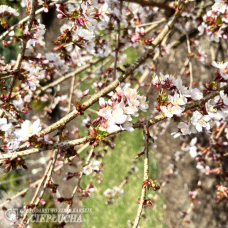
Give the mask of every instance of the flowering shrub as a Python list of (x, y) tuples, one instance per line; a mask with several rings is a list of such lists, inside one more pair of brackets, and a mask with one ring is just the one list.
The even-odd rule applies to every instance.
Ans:
[[(139, 203), (138, 212), (134, 220), (126, 222), (134, 228), (138, 227), (144, 208), (153, 206), (156, 200), (147, 197), (148, 190), (161, 191), (169, 180), (152, 180), (149, 173), (149, 154), (150, 146), (156, 148), (157, 139), (165, 133), (169, 124), (175, 122), (175, 129), (171, 134), (174, 140), (181, 141), (181, 149), (175, 153), (175, 157), (189, 152), (196, 165), (196, 169), (202, 174), (221, 177), (213, 190), (214, 199), (219, 202), (227, 200), (227, 171), (225, 167), (227, 152), (228, 129), (227, 125), (228, 103), (228, 69), (227, 54), (223, 52), (223, 42), (227, 42), (228, 4), (226, 0), (217, 0), (211, 4), (205, 6), (205, 1), (167, 1), (163, 2), (128, 0), (124, 1), (112, 0), (85, 0), (75, 3), (65, 0), (60, 0), (55, 2), (38, 0), (22, 0), (21, 5), (29, 16), (12, 26), (8, 18), (20, 16), (18, 10), (6, 5), (0, 5), (0, 19), (3, 32), (0, 36), (2, 47), (7, 50), (14, 46), (19, 48), (17, 59), (6, 62), (2, 51), (0, 57), (0, 78), (1, 84), (0, 109), (0, 128), (1, 146), (0, 162), (4, 172), (20, 169), (31, 169), (27, 164), (27, 157), (37, 154), (44, 157), (43, 152), (48, 151), (52, 152), (42, 178), (35, 184), (36, 190), (30, 203), (24, 206), (35, 210), (46, 202), (42, 197), (44, 192), (49, 190), (58, 195), (56, 202), (67, 204), (66, 208), (70, 214), (77, 192), (80, 199), (89, 198), (96, 190), (95, 182), (90, 182), (84, 188), (83, 177), (88, 176), (102, 185), (102, 171), (106, 168), (102, 161), (105, 154), (100, 154), (99, 149), (106, 151), (107, 147), (114, 148), (115, 135), (127, 130), (130, 135), (136, 128), (144, 132), (144, 138), (135, 140), (144, 142), (144, 150), (138, 153), (136, 158), (144, 157), (144, 178), (135, 184), (142, 186), (141, 198), (134, 201)], [(53, 41), (54, 48), (50, 51), (45, 42), (48, 31), (44, 23), (36, 15), (40, 13), (48, 13), (52, 7), (56, 7), (56, 20), (60, 20), (62, 24)], [(51, 176), (64, 166), (73, 165), (77, 161), (78, 169), (73, 172), (67, 172), (63, 180), (77, 181), (71, 196), (59, 196), (58, 187), (61, 183), (56, 183)], [(110, 187), (104, 193), (108, 204), (114, 204), (116, 195), (120, 198), (124, 192), (123, 186), (128, 183), (128, 178), (138, 170), (137, 166), (132, 166), (128, 174), (118, 187)], [(22, 217), (11, 222), (18, 227), (26, 227), (31, 221), (26, 211)], [(201, 204), (197, 197), (201, 188), (189, 192), (191, 205)], [(166, 178), (178, 173), (176, 166), (172, 165)], [(53, 118), (56, 109), (62, 116), (57, 120)], [(211, 52), (205, 50), (204, 43), (211, 44)], [(79, 156), (82, 151), (89, 146), (86, 156)], [(181, 53), (180, 61), (176, 61), (175, 53)], [(84, 117), (82, 123), (78, 124), (80, 115)], [(212, 41), (218, 42), (217, 51), (214, 50), (215, 45)], [(61, 85), (66, 80), (70, 81), (65, 87)], [(203, 142), (199, 140), (201, 134), (205, 135)], [(166, 65), (175, 67), (175, 70), (169, 69)], [(58, 227), (62, 227), (66, 224), (61, 223)], [(191, 211), (187, 210), (184, 217)], [(133, 61), (135, 54), (138, 58)], [(183, 224), (189, 223), (184, 219)], [(7, 201), (0, 206), (7, 205)]]

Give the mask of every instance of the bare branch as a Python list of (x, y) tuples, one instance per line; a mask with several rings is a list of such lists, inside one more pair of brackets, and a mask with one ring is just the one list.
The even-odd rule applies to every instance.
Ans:
[[(149, 178), (149, 135), (147, 126), (145, 124), (144, 129), (144, 138), (145, 142), (144, 155), (144, 181), (148, 180)], [(146, 196), (146, 193), (147, 187), (145, 184), (142, 188), (140, 202), (138, 210), (135, 221), (134, 222), (133, 228), (137, 228), (139, 223), (143, 207)]]

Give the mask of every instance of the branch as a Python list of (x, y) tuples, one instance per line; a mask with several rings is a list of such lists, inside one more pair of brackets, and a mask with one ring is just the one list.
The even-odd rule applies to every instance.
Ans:
[[(86, 137), (85, 137), (78, 139), (72, 140), (70, 141), (53, 144), (46, 145), (42, 148), (37, 148), (25, 150), (17, 152), (13, 152), (9, 154), (0, 154), (0, 160), (3, 160), (8, 159), (12, 160), (20, 156), (24, 156), (40, 152), (45, 150), (56, 149), (62, 148), (65, 149), (78, 145), (83, 144), (90, 141), (90, 136)], [(183, 113), (201, 106), (203, 105), (209, 100), (219, 95), (221, 90), (223, 90), (228, 93), (228, 85), (227, 85), (223, 87), (206, 95), (205, 97), (200, 100), (196, 101), (190, 101), (185, 105), (181, 107), (185, 108), (185, 109)], [(168, 118), (162, 113), (149, 120), (149, 126), (153, 125), (166, 119)], [(148, 121), (143, 121), (145, 122), (139, 122), (133, 125), (134, 128), (139, 128)], [(121, 132), (126, 130), (119, 130), (112, 133), (107, 134), (106, 138), (107, 137), (114, 135)]]
[[(179, 14), (176, 14), (171, 21), (167, 23), (163, 30), (156, 38), (152, 43), (151, 47), (147, 50), (144, 53), (141, 57), (126, 70), (125, 74), (124, 74), (114, 81), (111, 84), (94, 95), (88, 100), (82, 104), (83, 108), (83, 110), (85, 110), (98, 101), (98, 99), (113, 90), (130, 75), (141, 65), (145, 62), (148, 57), (153, 54), (154, 49), (159, 45), (165, 36), (172, 28), (175, 21)], [(59, 128), (59, 127), (64, 126), (70, 121), (76, 117), (80, 113), (76, 110), (75, 110), (64, 117), (55, 123), (43, 130), (38, 133), (38, 137), (40, 137), (53, 131)]]
[[(50, 160), (45, 172), (45, 173), (39, 184), (38, 188), (37, 188), (32, 200), (30, 204), (33, 205), (33, 208), (36, 209), (47, 187), (47, 185), (51, 178), (53, 170), (54, 170), (55, 164), (57, 159), (58, 151), (56, 148), (53, 153), (53, 158)], [(27, 227), (31, 218), (32, 218), (32, 214), (28, 220), (27, 221), (27, 217), (28, 211), (26, 211), (21, 222), (21, 223), (23, 226), (26, 220), (26, 223), (24, 227)], [(61, 139), (62, 131), (63, 130), (59, 129), (58, 134), (58, 139), (56, 140), (60, 141)], [(39, 193), (39, 197), (38, 195)]]
[[(19, 73), (21, 65), (25, 52), (26, 46), (28, 39), (23, 39), (21, 47), (21, 50), (19, 54), (18, 55), (16, 63), (14, 69), (14, 76), (11, 80), (9, 85), (7, 91), (9, 94), (9, 98), (10, 98), (13, 87), (16, 80), (16, 75)], [(37, 5), (37, 1), (36, 0), (32, 0), (31, 10), (30, 15), (28, 19), (28, 24), (26, 29), (29, 33), (32, 27), (33, 21), (35, 18), (35, 10)]]
[[(149, 56), (153, 54), (154, 49), (160, 44), (166, 35), (172, 28), (174, 24), (174, 23), (178, 16), (180, 11), (178, 11), (175, 15), (167, 24), (164, 28), (163, 30), (156, 38), (152, 43), (150, 48), (147, 49), (141, 56), (138, 60), (129, 67), (127, 69), (125, 73), (117, 79), (111, 83), (111, 84), (92, 96), (92, 97), (82, 104), (83, 110), (84, 111), (95, 103), (97, 102), (100, 97), (104, 96), (114, 89), (119, 86), (121, 82), (125, 81), (126, 78), (130, 75), (141, 65), (146, 61)], [(65, 116), (55, 123), (51, 125), (37, 134), (38, 138), (51, 132), (52, 132), (60, 127), (63, 127), (69, 122), (73, 119), (80, 114), (77, 110), (74, 110), (74, 111)], [(21, 145), (17, 150), (21, 150), (26, 148), (28, 144), (24, 143), (26, 144)], [(1, 160), (1, 155), (0, 158)]]
[[(6, 115), (17, 123), (18, 123), (18, 120), (9, 112), (3, 108), (1, 106), (1, 111), (6, 114)], [(4, 114), (3, 113), (3, 115), (4, 115)]]
[[(91, 67), (91, 66), (103, 61), (103, 60), (107, 58), (107, 57), (103, 58), (97, 59), (93, 61), (91, 62), (93, 63), (89, 63), (83, 66), (76, 70), (65, 75), (64, 75), (51, 83), (43, 87), (42, 86), (40, 91), (39, 89), (36, 93), (36, 95), (38, 95), (43, 91), (51, 87), (53, 87), (66, 80), (86, 70)], [(154, 22), (146, 24), (145, 24), (145, 26), (149, 25), (152, 25), (145, 29), (145, 34), (149, 33), (152, 30), (156, 28), (162, 23), (166, 20), (163, 18), (159, 21)], [(127, 50), (130, 47), (126, 47), (122, 52)], [(144, 25), (141, 25), (137, 26), (140, 27)], [(110, 61), (110, 60), (111, 59), (107, 60)], [(135, 27), (137, 27), (136, 25)]]
[(193, 80), (193, 76), (192, 61), (192, 57), (190, 56), (191, 50), (190, 42), (188, 34), (184, 24), (183, 23), (183, 28), (185, 32), (187, 44), (188, 54), (189, 65), (190, 79), (190, 89), (192, 89)]
[(101, 59), (97, 59), (93, 61), (92, 62), (92, 63), (87, 64), (74, 71), (69, 73), (65, 75), (64, 75), (51, 83), (43, 87), (41, 87), (41, 90), (37, 91), (37, 94), (35, 95), (39, 95), (42, 91), (44, 91), (49, 88), (52, 87), (53, 87), (66, 80), (69, 78), (73, 77), (82, 72), (85, 70), (86, 70), (91, 67), (91, 66), (96, 64), (104, 60), (104, 58), (99, 58)]
[[(118, 53), (119, 49), (120, 37), (120, 21), (121, 20), (117, 19), (117, 24), (118, 28), (116, 42), (115, 58), (114, 62), (113, 75), (113, 80), (117, 79), (116, 78), (116, 71), (117, 65)], [(122, 6), (123, 2), (121, 0), (120, 2), (120, 15), (122, 18)]]
[[(38, 180), (31, 184), (30, 185), (30, 186), (19, 192), (15, 195), (10, 198), (9, 198), (4, 202), (1, 204), (0, 203), (0, 208), (2, 207), (13, 200), (14, 199), (24, 194), (30, 189), (33, 187), (34, 187), (42, 181), (42, 178)], [(57, 172), (59, 170), (65, 165), (69, 163), (69, 161), (72, 161), (76, 156), (76, 155), (71, 157), (70, 156), (69, 160), (65, 160), (61, 165), (57, 166), (54, 170), (54, 172)], [(77, 155), (80, 154), (85, 148), (89, 146), (89, 143), (88, 143), (84, 145), (77, 151)], [(49, 164), (48, 165), (49, 167)]]
[[(82, 179), (83, 173), (83, 171), (81, 171), (80, 174), (80, 176), (79, 176), (77, 184), (73, 190), (71, 197), (72, 203), (72, 204), (68, 204), (67, 209), (67, 210), (65, 211), (70, 212), (70, 208), (72, 207), (73, 201), (73, 199), (78, 189), (79, 187), (80, 189), (80, 184)], [(91, 157), (94, 151), (94, 147), (92, 147), (91, 151), (90, 151), (88, 156), (87, 157), (85, 164), (87, 165), (88, 164)], [(65, 216), (67, 215), (66, 213)]]
[[(145, 127), (144, 132), (145, 143), (144, 154), (144, 181), (145, 181), (149, 179), (149, 134), (148, 129), (145, 124), (144, 129)], [(134, 222), (133, 228), (137, 228), (139, 223), (143, 207), (144, 202), (146, 197), (146, 193), (147, 187), (145, 184), (142, 188), (140, 202), (136, 218)]]
[(72, 102), (72, 98), (73, 94), (75, 81), (75, 77), (72, 77), (70, 88), (69, 98), (68, 109), (67, 113), (70, 113), (71, 109)]

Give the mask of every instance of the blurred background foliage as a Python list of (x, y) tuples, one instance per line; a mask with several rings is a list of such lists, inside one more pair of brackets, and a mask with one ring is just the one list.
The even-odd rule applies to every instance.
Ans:
[[(0, 44), (0, 51), (1, 55), (5, 57), (5, 63), (9, 63), (13, 58), (15, 60), (17, 56), (18, 50), (19, 52), (19, 47), (16, 46), (12, 43), (13, 44), (9, 44), (7, 48), (3, 48), (2, 44), (1, 46)], [(1, 0), (1, 5), (6, 5), (10, 6), (15, 9), (17, 9), (20, 14), (20, 0)], [(7, 22), (10, 26), (15, 24), (19, 22), (20, 18), (20, 15), (19, 17), (13, 16), (15, 17), (9, 17), (7, 18)], [(1, 34), (7, 30), (0, 25), (0, 34)], [(9, 39), (8, 37), (7, 40)]]

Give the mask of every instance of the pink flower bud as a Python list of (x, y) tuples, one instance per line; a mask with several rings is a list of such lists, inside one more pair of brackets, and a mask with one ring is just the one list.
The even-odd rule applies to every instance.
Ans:
[(58, 14), (57, 17), (60, 19), (62, 19), (66, 17), (62, 14)]
[(99, 117), (97, 118), (92, 121), (92, 125), (95, 123), (99, 122), (101, 119), (101, 117)]
[(105, 108), (106, 106), (106, 101), (104, 100), (105, 99), (100, 97), (99, 100), (99, 105), (101, 108)]
[(45, 205), (46, 203), (44, 199), (41, 199), (40, 202), (42, 205)]
[(85, 90), (82, 94), (81, 99), (85, 97), (87, 94), (88, 96), (89, 90), (88, 88), (87, 90)]
[(145, 35), (145, 31), (143, 27), (141, 27), (140, 31), (141, 35)]

